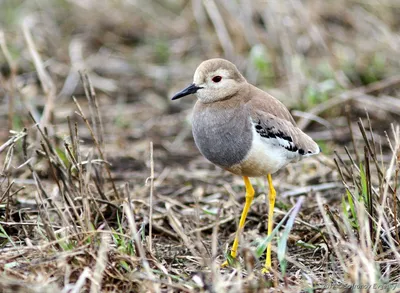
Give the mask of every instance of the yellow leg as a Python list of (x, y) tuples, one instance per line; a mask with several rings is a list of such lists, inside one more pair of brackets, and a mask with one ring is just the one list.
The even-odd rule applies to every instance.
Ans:
[[(269, 194), (269, 203), (268, 224), (268, 236), (271, 235), (273, 228), (273, 217), (275, 201), (276, 196), (276, 192), (273, 186), (271, 174), (268, 174)], [(262, 273), (268, 273), (271, 267), (271, 242), (270, 242), (267, 247), (266, 260), (265, 265), (262, 271)]]
[[(240, 234), (243, 229), (245, 225), (246, 218), (252, 202), (254, 197), (254, 190), (248, 177), (244, 176), (243, 178), (245, 183), (246, 193), (246, 199), (245, 204), (240, 220), (239, 225), (234, 241), (231, 251), (231, 256), (234, 260), (236, 258), (239, 242)], [(223, 267), (228, 266), (228, 261), (225, 261), (221, 266)]]

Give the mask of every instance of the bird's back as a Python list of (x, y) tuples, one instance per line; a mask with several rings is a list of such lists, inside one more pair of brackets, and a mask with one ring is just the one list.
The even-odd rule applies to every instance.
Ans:
[(268, 93), (248, 83), (247, 85), (249, 89), (248, 90), (248, 94), (250, 98), (247, 103), (252, 109), (257, 109), (266, 113), (268, 113), (280, 119), (286, 120), (291, 123), (296, 128), (296, 124), (292, 116), (289, 111), (284, 104), (274, 97)]

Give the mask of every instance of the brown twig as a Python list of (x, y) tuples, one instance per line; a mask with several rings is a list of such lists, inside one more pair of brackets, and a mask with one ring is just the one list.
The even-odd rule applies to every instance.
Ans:
[[(323, 112), (336, 106), (348, 101), (352, 99), (363, 95), (372, 93), (391, 87), (397, 86), (400, 82), (400, 75), (396, 75), (391, 77), (372, 83), (371, 84), (347, 91), (322, 103), (321, 103), (308, 111), (309, 113), (317, 116)], [(309, 125), (310, 121), (309, 119), (301, 119), (298, 123), (298, 128), (305, 129)]]

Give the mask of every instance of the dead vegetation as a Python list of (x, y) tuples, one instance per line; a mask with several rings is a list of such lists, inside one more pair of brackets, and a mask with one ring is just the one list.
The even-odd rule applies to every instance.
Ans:
[[(267, 292), (275, 290), (290, 292), (398, 291), (400, 287), (400, 207), (399, 178), (400, 162), (399, 97), (400, 39), (399, 4), (396, 0), (376, 1), (213, 1), (111, 1), (100, 4), (93, 1), (10, 1), (0, 2), (0, 100), (0, 118), (3, 126), (0, 130), (0, 292)], [(273, 177), (278, 193), (273, 244), (274, 269), (268, 277), (260, 274), (262, 250), (266, 247), (267, 197), (266, 179), (254, 179), (258, 196), (251, 209), (240, 249), (240, 262), (236, 268), (219, 269), (233, 239), (244, 200), (242, 179), (223, 172), (204, 160), (194, 146), (191, 135), (190, 116), (193, 98), (172, 104), (169, 99), (172, 93), (191, 81), (193, 71), (202, 60), (218, 56), (228, 58), (237, 64), (249, 81), (269, 91), (289, 107), (301, 127), (319, 142), (324, 154), (287, 167)]]

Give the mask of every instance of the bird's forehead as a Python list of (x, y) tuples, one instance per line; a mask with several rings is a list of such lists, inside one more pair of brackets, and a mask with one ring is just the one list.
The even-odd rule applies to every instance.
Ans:
[(215, 76), (220, 75), (224, 77), (228, 77), (237, 81), (243, 81), (245, 80), (238, 70), (234, 64), (226, 60), (218, 58), (213, 58), (215, 59), (210, 59), (202, 62), (197, 69), (194, 75), (194, 81), (197, 85), (197, 83), (202, 83), (211, 75)]

